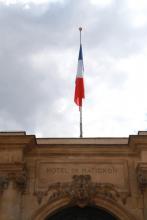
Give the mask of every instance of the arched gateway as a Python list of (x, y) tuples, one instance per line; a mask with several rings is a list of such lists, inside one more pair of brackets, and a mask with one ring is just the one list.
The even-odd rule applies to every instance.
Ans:
[(17, 132), (0, 133), (0, 220), (87, 220), (147, 220), (147, 132), (141, 132), (137, 135), (126, 138), (37, 138), (33, 135), (26, 135), (25, 132)]
[(75, 207), (71, 207), (63, 209), (56, 213), (51, 216), (49, 216), (44, 220), (117, 220), (119, 219), (113, 216), (113, 215), (109, 213), (104, 210), (96, 208), (97, 207), (92, 207), (88, 206), (83, 208), (76, 206)]

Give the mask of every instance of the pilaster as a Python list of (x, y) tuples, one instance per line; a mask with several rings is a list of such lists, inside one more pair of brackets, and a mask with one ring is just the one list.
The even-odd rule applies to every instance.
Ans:
[(35, 139), (31, 136), (26, 136), (25, 133), (15, 133), (11, 132), (13, 133), (0, 133), (0, 220), (21, 220), (21, 214), (22, 216), (21, 210), (22, 196), (25, 191), (27, 183), (27, 175), (24, 155), (27, 144), (32, 143)]
[(146, 220), (147, 218), (147, 163), (139, 163), (137, 167), (137, 173), (138, 183), (143, 196), (143, 203), (144, 219)]

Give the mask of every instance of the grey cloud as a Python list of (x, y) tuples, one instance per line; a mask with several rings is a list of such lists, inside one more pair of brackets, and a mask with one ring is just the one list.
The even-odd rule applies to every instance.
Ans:
[(88, 47), (94, 49), (94, 48), (99, 51), (99, 55), (102, 51), (106, 53), (111, 56), (118, 57), (125, 57), (130, 55), (131, 54), (140, 52), (144, 48), (144, 44), (147, 43), (146, 37), (147, 35), (146, 27), (134, 27), (130, 19), (129, 12), (129, 10), (126, 10), (125, 5), (125, 1), (114, 1), (116, 2), (108, 7), (107, 7), (100, 10), (99, 8), (95, 10), (94, 11), (94, 17), (97, 17), (91, 26), (87, 41)]
[[(137, 29), (133, 28), (127, 19), (127, 15), (121, 11), (121, 5), (115, 3), (105, 8), (95, 8), (88, 3), (88, 1), (82, 0), (76, 1), (68, 0), (63, 4), (55, 3), (47, 6), (40, 12), (39, 7), (32, 4), (30, 9), (26, 10), (19, 4), (9, 6), (0, 5), (0, 94), (0, 108), (1, 116), (6, 123), (0, 123), (0, 129), (8, 129), (8, 119), (14, 121), (14, 128), (18, 127), (25, 130), (34, 131), (41, 123), (45, 123), (45, 114), (49, 111), (50, 123), (54, 125), (55, 133), (58, 133), (57, 128), (64, 127), (65, 122), (69, 123), (68, 117), (65, 118), (64, 113), (59, 116), (54, 107), (54, 102), (63, 97), (71, 100), (71, 93), (73, 88), (70, 81), (61, 79), (58, 68), (57, 69), (58, 62), (56, 63), (49, 61), (48, 74), (42, 70), (35, 71), (31, 65), (29, 58), (31, 55), (47, 49), (50, 53), (54, 50), (61, 53), (70, 48), (78, 48), (79, 37), (77, 29), (79, 25), (83, 25), (84, 29), (84, 35), (83, 42), (86, 54), (91, 50), (96, 50), (97, 60), (102, 51), (110, 56), (124, 56), (139, 50), (144, 46), (139, 42), (146, 38), (146, 32), (142, 29)], [(110, 85), (118, 84), (119, 80), (114, 73), (115, 82), (110, 79)], [(69, 134), (69, 129), (67, 125), (67, 129), (64, 128), (64, 133)], [(65, 62), (68, 62), (68, 57), (65, 57)], [(57, 125), (60, 121), (61, 125)], [(11, 130), (13, 127), (11, 124)]]

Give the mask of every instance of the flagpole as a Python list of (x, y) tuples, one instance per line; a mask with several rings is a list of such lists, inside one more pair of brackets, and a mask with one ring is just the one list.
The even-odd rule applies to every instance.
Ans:
[(82, 106), (79, 107), (80, 115), (80, 138), (83, 138), (83, 133), (82, 120)]
[[(80, 138), (83, 138), (83, 130), (82, 117), (82, 102), (80, 107), (79, 105), (80, 117)], [(80, 46), (81, 44), (81, 37), (82, 27), (79, 27), (80, 35)]]
[(81, 44), (81, 35), (82, 27), (79, 27), (80, 35), (80, 46)]

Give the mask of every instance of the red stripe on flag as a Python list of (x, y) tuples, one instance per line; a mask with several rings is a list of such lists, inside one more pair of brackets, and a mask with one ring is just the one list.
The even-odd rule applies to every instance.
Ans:
[(84, 89), (84, 82), (83, 78), (76, 78), (75, 93), (74, 99), (75, 103), (79, 106), (82, 106), (82, 99), (85, 98)]

